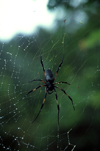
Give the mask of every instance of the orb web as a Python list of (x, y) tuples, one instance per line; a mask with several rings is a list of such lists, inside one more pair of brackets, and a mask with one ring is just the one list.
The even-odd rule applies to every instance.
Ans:
[[(99, 113), (100, 104), (98, 100), (100, 96), (99, 91), (100, 86), (99, 77), (100, 68), (99, 47), (100, 49), (99, 42), (95, 42), (93, 35), (99, 40), (97, 35), (99, 31), (97, 27), (98, 27), (99, 23), (98, 21), (93, 24), (92, 27), (86, 27), (86, 25), (79, 23), (81, 30), (77, 28), (76, 33), (67, 32), (66, 27), (66, 18), (64, 18), (57, 32), (51, 34), (40, 29), (39, 33), (29, 37), (18, 35), (11, 41), (7, 43), (0, 42), (0, 150), (36, 150), (36, 151), (43, 150), (64, 150), (64, 151), (77, 149), (78, 150), (86, 149), (88, 150), (94, 147), (94, 145), (97, 149), (99, 144), (95, 140), (94, 138), (98, 139), (99, 136), (97, 134), (99, 119), (98, 117)], [(33, 79), (41, 79), (45, 80), (42, 67), (40, 61), (40, 55), (42, 51), (42, 57), (45, 69), (50, 68), (54, 75), (56, 71), (64, 53), (64, 60), (62, 65), (59, 71), (57, 76), (56, 81), (65, 81), (71, 84), (70, 85), (60, 84), (58, 85), (67, 92), (69, 96), (73, 99), (75, 107), (75, 112), (73, 109), (71, 102), (64, 93), (57, 89), (58, 100), (60, 108), (59, 121), (59, 127), (57, 122), (58, 116), (57, 106), (54, 93), (48, 94), (46, 99), (45, 104), (39, 116), (35, 122), (31, 124), (32, 121), (36, 116), (41, 106), (44, 96), (46, 88), (42, 87), (30, 94), (24, 99), (20, 100), (27, 92), (33, 89), (42, 84), (40, 81), (36, 81), (29, 83), (27, 83)], [(91, 146), (88, 145), (92, 142)], [(94, 125), (96, 129), (94, 131)], [(91, 135), (93, 136), (91, 140)]]

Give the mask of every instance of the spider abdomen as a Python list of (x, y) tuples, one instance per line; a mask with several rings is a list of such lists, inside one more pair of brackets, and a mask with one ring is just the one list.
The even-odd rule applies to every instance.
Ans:
[(49, 69), (48, 68), (45, 72), (46, 81), (48, 81), (52, 83), (54, 82), (54, 76), (51, 70)]

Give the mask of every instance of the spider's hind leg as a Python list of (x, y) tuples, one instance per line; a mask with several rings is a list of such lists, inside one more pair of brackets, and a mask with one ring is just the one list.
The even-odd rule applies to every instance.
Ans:
[(54, 88), (56, 99), (58, 112), (58, 126), (59, 124), (59, 112), (60, 110), (58, 102), (56, 90)]
[(41, 87), (45, 86), (47, 85), (41, 85), (31, 90), (19, 100), (19, 101), (23, 99), (28, 95), (34, 91)]
[(31, 123), (33, 123), (38, 117), (44, 105), (46, 99), (47, 93), (46, 89), (45, 92), (45, 96), (43, 102), (39, 111), (39, 112), (36, 117)]
[(66, 91), (62, 89), (57, 86), (54, 86), (64, 92), (71, 101), (73, 106), (74, 111), (75, 109), (74, 104), (72, 98), (65, 92)]

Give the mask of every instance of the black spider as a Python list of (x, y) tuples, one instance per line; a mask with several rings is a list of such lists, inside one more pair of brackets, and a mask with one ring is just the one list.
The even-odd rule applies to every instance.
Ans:
[(46, 82), (41, 79), (35, 79), (29, 82), (36, 81), (41, 81), (45, 84), (43, 85), (41, 85), (37, 87), (36, 88), (29, 91), (25, 96), (20, 99), (20, 100), (25, 98), (27, 95), (41, 87), (45, 86), (45, 94), (44, 99), (39, 112), (36, 117), (31, 123), (32, 123), (36, 120), (40, 113), (44, 105), (46, 99), (47, 93), (50, 94), (54, 92), (55, 92), (56, 102), (57, 102), (58, 114), (58, 126), (59, 124), (59, 106), (58, 102), (57, 95), (55, 88), (57, 88), (64, 92), (71, 101), (73, 106), (74, 111), (75, 109), (74, 104), (72, 98), (65, 92), (66, 91), (62, 89), (57, 86), (55, 86), (56, 84), (63, 83), (70, 85), (68, 82), (62, 82), (62, 81), (54, 83), (55, 80), (59, 70), (63, 62), (64, 57), (64, 53), (63, 55), (61, 63), (60, 63), (56, 72), (55, 77), (54, 76), (51, 70), (49, 69), (48, 69), (45, 71), (42, 59), (42, 54), (41, 52), (40, 58), (41, 64), (43, 69), (44, 75)]

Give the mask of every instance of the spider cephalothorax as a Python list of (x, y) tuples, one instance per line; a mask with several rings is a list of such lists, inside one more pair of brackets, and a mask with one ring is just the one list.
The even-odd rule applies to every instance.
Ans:
[(49, 69), (48, 69), (45, 71), (42, 59), (42, 52), (40, 56), (40, 61), (43, 69), (44, 75), (46, 82), (41, 79), (35, 79), (29, 82), (36, 81), (41, 81), (45, 84), (43, 85), (41, 85), (37, 87), (36, 88), (29, 91), (25, 96), (20, 99), (20, 100), (25, 98), (28, 94), (36, 90), (41, 87), (45, 86), (45, 94), (44, 99), (41, 106), (40, 110), (36, 117), (32, 122), (32, 123), (36, 120), (40, 113), (44, 105), (46, 99), (47, 93), (50, 94), (54, 92), (55, 92), (56, 102), (57, 102), (58, 114), (58, 126), (59, 124), (59, 106), (57, 96), (56, 89), (54, 88), (57, 88), (64, 92), (71, 101), (73, 106), (74, 111), (75, 109), (72, 98), (65, 92), (66, 91), (60, 88), (61, 87), (56, 86), (56, 84), (63, 83), (70, 85), (68, 82), (64, 82), (60, 81), (61, 82), (56, 82), (54, 83), (55, 80), (59, 70), (63, 62), (64, 56), (65, 55), (63, 55), (61, 63), (60, 63), (56, 72), (55, 77), (53, 74), (51, 70)]

